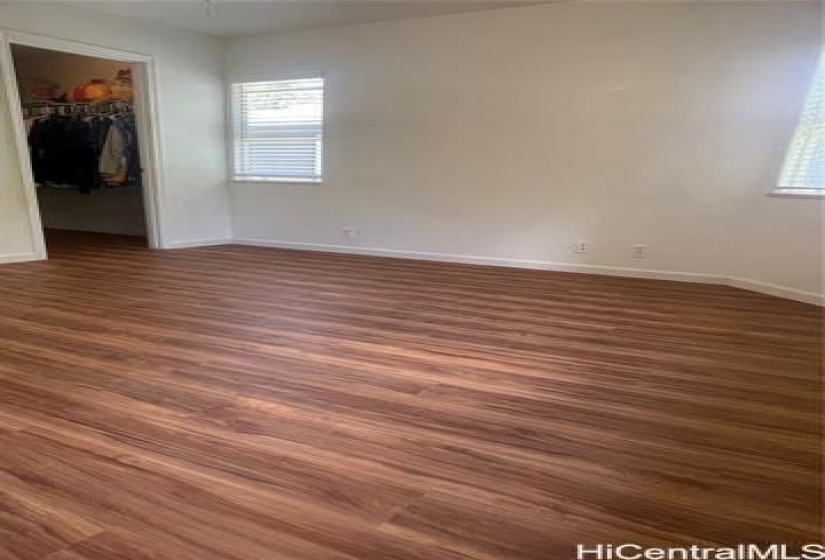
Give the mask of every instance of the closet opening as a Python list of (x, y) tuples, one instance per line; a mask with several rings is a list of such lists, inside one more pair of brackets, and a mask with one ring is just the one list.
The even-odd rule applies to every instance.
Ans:
[(147, 189), (150, 185), (141, 152), (149, 139), (140, 137), (150, 129), (140, 108), (149, 105), (140, 97), (145, 89), (136, 86), (136, 77), (140, 77), (142, 64), (26, 45), (10, 43), (10, 51), (23, 122), (21, 138), (28, 150), (21, 150), (21, 165), (27, 160), (46, 247), (49, 251), (77, 244), (111, 243), (158, 247), (153, 199)]

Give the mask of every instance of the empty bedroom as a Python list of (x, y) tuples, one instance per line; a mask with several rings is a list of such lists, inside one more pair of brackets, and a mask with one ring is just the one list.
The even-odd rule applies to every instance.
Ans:
[(0, 560), (823, 560), (823, 370), (825, 279), (825, 4), (816, 0), (14, 0), (0, 2)]

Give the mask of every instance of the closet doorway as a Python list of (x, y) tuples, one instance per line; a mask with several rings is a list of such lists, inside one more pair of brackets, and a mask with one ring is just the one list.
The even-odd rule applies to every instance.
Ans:
[(9, 96), (19, 101), (17, 131), (22, 175), (26, 179), (33, 234), (41, 239), (45, 249), (98, 238), (157, 248), (162, 247), (160, 231), (156, 144), (154, 133), (149, 60), (117, 51), (110, 59), (108, 49), (70, 43), (46, 38), (10, 36), (5, 64), (14, 70), (7, 73)]

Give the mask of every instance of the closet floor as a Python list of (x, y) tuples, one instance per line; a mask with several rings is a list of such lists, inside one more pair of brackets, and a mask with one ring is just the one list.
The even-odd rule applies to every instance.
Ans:
[(0, 266), (0, 558), (20, 560), (562, 560), (575, 557), (575, 544), (721, 545), (817, 541), (821, 519), (821, 309), (727, 287), (232, 246), (152, 252), (137, 238), (63, 233), (50, 236), (51, 261)]

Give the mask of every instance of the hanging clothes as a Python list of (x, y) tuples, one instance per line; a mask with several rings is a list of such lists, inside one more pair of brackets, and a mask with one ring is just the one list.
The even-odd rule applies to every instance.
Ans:
[(105, 141), (100, 154), (98, 168), (102, 178), (108, 183), (118, 183), (125, 180), (124, 164), (125, 140), (122, 133), (114, 123), (108, 129)]
[(134, 184), (139, 178), (140, 168), (138, 153), (136, 123), (133, 115), (127, 115), (113, 120), (112, 125), (108, 130), (107, 137), (102, 149), (99, 164), (99, 171), (104, 181), (110, 185)]
[(52, 115), (35, 119), (31, 123), (28, 137), (35, 182), (47, 186), (73, 186), (83, 193), (106, 186), (134, 185), (140, 182), (140, 163), (134, 114), (123, 113), (103, 116), (72, 115)]

